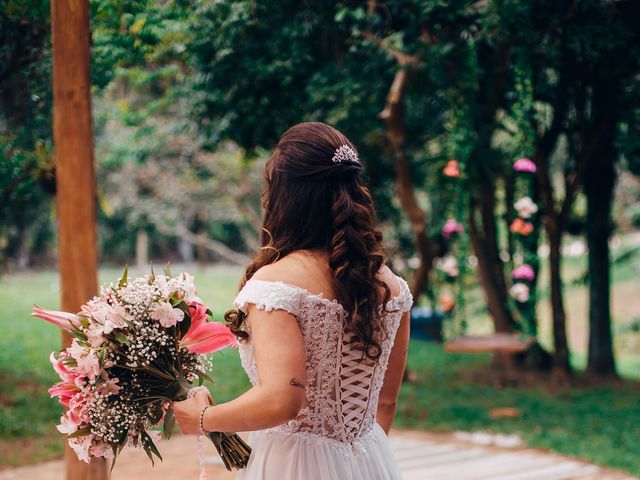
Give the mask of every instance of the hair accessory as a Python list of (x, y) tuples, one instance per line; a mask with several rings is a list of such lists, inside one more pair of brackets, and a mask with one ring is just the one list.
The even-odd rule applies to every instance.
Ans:
[(354, 149), (347, 145), (343, 145), (337, 148), (332, 158), (333, 163), (341, 163), (347, 161), (355, 163), (360, 164), (360, 161), (358, 155)]

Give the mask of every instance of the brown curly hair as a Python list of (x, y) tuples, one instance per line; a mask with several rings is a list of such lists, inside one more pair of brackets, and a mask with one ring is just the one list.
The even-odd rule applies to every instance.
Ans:
[[(381, 354), (377, 335), (382, 329), (378, 308), (382, 305), (385, 309), (391, 295), (389, 286), (377, 277), (386, 257), (382, 244), (382, 234), (378, 228), (373, 200), (360, 175), (361, 165), (358, 161), (333, 162), (332, 158), (339, 147), (346, 145), (356, 150), (346, 136), (331, 126), (316, 121), (294, 125), (283, 134), (265, 168), (267, 187), (263, 194), (264, 210), (260, 250), (246, 268), (240, 288), (263, 266), (273, 263), (292, 252), (305, 249), (319, 249), (328, 252), (329, 265), (333, 273), (332, 286), (338, 301), (345, 310), (345, 331), (351, 335), (351, 342), (372, 360)], [(249, 338), (244, 328), (244, 313), (236, 309), (226, 312), (225, 317), (233, 333), (241, 339)]]

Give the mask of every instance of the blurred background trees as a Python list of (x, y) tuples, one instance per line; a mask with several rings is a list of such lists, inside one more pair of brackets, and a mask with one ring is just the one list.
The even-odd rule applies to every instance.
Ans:
[[(635, 262), (638, 241), (628, 241), (615, 257), (609, 250), (612, 235), (630, 233), (640, 225), (638, 59), (637, 5), (631, 1), (458, 1), (279, 2), (166, 0), (162, 2), (110, 0), (92, 3), (92, 66), (99, 196), (99, 234), (102, 259), (114, 262), (155, 259), (244, 263), (259, 244), (261, 169), (270, 149), (289, 126), (305, 120), (325, 121), (344, 131), (361, 151), (395, 268), (410, 277), (413, 296), (448, 313), (447, 336), (488, 329), (478, 318), (490, 318), (493, 331), (539, 336), (539, 357), (531, 361), (540, 367), (550, 350), (555, 373), (567, 374), (571, 368), (565, 297), (567, 237), (584, 240), (588, 257), (586, 273), (578, 276), (589, 288), (588, 370), (597, 375), (615, 375), (610, 298), (612, 262)], [(24, 268), (53, 262), (55, 221), (50, 121), (51, 111), (48, 4), (20, 0), (0, 2), (0, 169), (0, 257), (9, 269)], [(552, 329), (541, 328), (539, 301), (549, 299)], [(535, 171), (513, 167), (520, 159), (529, 159)]]

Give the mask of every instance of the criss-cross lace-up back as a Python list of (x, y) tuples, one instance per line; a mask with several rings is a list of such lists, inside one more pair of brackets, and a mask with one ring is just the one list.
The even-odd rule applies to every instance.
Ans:
[[(265, 310), (283, 309), (296, 317), (304, 339), (306, 358), (306, 406), (301, 410), (296, 418), (281, 426), (272, 429), (304, 435), (325, 437), (341, 442), (349, 443), (370, 431), (374, 425), (379, 395), (396, 333), (403, 312), (409, 310), (412, 304), (412, 297), (408, 286), (402, 278), (395, 276), (401, 287), (399, 294), (388, 302), (386, 312), (380, 308), (384, 329), (378, 333), (377, 339), (381, 348), (381, 355), (376, 361), (363, 356), (362, 352), (350, 344), (348, 332), (344, 331), (344, 308), (335, 300), (328, 299), (321, 294), (313, 294), (304, 288), (282, 282), (249, 279), (236, 298), (235, 306), (246, 312), (248, 304), (254, 304), (257, 308)], [(250, 338), (239, 347), (242, 365), (254, 386), (259, 383), (252, 342)]]

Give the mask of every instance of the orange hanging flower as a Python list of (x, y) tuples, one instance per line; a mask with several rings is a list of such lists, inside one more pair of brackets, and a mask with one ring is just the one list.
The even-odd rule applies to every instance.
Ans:
[(446, 166), (444, 167), (443, 172), (445, 176), (456, 178), (460, 176), (460, 171), (458, 163), (456, 160), (449, 160)]
[(456, 301), (454, 297), (449, 294), (445, 293), (442, 294), (438, 296), (438, 301), (440, 304), (443, 311), (443, 312), (447, 313), (451, 311), (455, 307), (456, 303)]
[(524, 220), (520, 218), (516, 218), (510, 226), (510, 231), (513, 233), (518, 234), (523, 236), (527, 236), (532, 233), (533, 229), (533, 224)]

